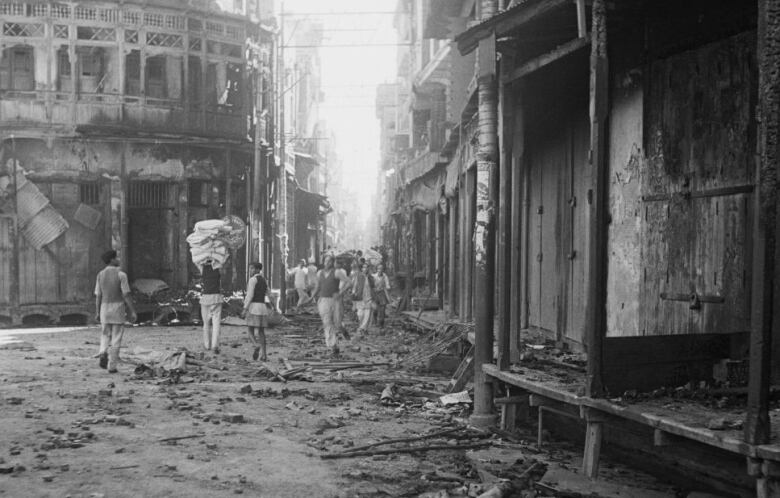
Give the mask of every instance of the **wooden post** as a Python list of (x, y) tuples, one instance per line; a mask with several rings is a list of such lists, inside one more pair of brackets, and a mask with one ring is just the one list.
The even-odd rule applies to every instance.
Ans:
[[(511, 128), (512, 120), (512, 90), (502, 83), (498, 90), (498, 128), (501, 132), (499, 139), (501, 152), (499, 164), (499, 201), (496, 237), (497, 251), (496, 266), (497, 270), (496, 295), (498, 302), (498, 329), (496, 335), (498, 346), (497, 366), (502, 370), (508, 369), (510, 363), (511, 331), (510, 311), (512, 307), (511, 300), (511, 282), (515, 276), (510, 272), (511, 262), (511, 243), (513, 232), (511, 205), (512, 195), (512, 144), (511, 140), (512, 134)], [(506, 66), (502, 62), (502, 69)]]
[(476, 167), (467, 169), (465, 173), (465, 212), (464, 235), (465, 241), (464, 260), (463, 264), (464, 268), (464, 283), (463, 287), (464, 297), (464, 307), (462, 318), (466, 321), (471, 321), (473, 316), (474, 270), (475, 254), (474, 241), (475, 203), (476, 181)]
[[(474, 277), (475, 356), (474, 397), (474, 410), (469, 422), (476, 426), (488, 426), (494, 424), (492, 384), (481, 366), (493, 363), (494, 336), (495, 260), (496, 241), (495, 230), (495, 199), (499, 198), (496, 188), (497, 163), (499, 159), (498, 140), (498, 99), (496, 69), (496, 39), (494, 34), (480, 41), (477, 54), (478, 68), (478, 139), (477, 162), (475, 175), (471, 175), (476, 202), (476, 217), (472, 220), (474, 233), (473, 240), (475, 266)], [(483, 0), (483, 13), (487, 11), (492, 15), (496, 10), (485, 7), (497, 5), (495, 1)]]
[(585, 446), (583, 458), (583, 474), (592, 479), (598, 478), (598, 474), (600, 454), (603, 432), (603, 423), (599, 421), (589, 422), (586, 427), (586, 433)]
[(457, 307), (456, 300), (458, 295), (457, 288), (457, 276), (458, 270), (456, 265), (457, 261), (457, 255), (458, 217), (458, 204), (455, 196), (448, 198), (449, 233), (448, 262), (448, 297), (449, 311), (448, 315), (452, 317), (457, 314)]
[(20, 267), (21, 235), (19, 231), (18, 208), (17, 156), (16, 151), (15, 137), (11, 134), (11, 169), (13, 200), (13, 208), (11, 230), (10, 236), (13, 244), (10, 268), (10, 290), (9, 302), (11, 309), (12, 319), (12, 323), (21, 323), (21, 312), (19, 308), (21, 287), (20, 282)]
[(511, 136), (512, 144), (511, 155), (506, 159), (512, 161), (511, 196), (511, 232), (510, 269), (511, 277), (510, 288), (510, 362), (517, 362), (520, 358), (519, 342), (522, 325), (522, 281), (528, 277), (525, 271), (520, 272), (523, 267), (521, 258), (525, 255), (522, 251), (522, 234), (526, 227), (522, 220), (523, 211), (522, 206), (523, 173), (524, 135), (523, 110), (519, 103), (519, 89), (513, 88), (513, 110), (514, 123)]
[(446, 220), (439, 207), (436, 211), (435, 217), (436, 223), (436, 258), (435, 271), (437, 286), (437, 292), (439, 299), (439, 309), (444, 309), (445, 281), (447, 265), (445, 256), (446, 244), (445, 228)]
[(190, 254), (188, 244), (186, 240), (189, 230), (189, 182), (185, 179), (177, 183), (177, 199), (176, 210), (178, 213), (178, 231), (179, 235), (177, 239), (177, 271), (174, 272), (173, 279), (176, 281), (172, 283), (177, 287), (187, 289), (189, 281), (189, 268)]
[(776, 37), (780, 27), (780, 10), (774, 0), (759, 0), (758, 32), (759, 95), (758, 112), (759, 133), (757, 170), (756, 175), (758, 183), (755, 199), (755, 209), (758, 219), (753, 225), (753, 282), (748, 397), (744, 439), (748, 444), (767, 444), (770, 438), (769, 397), (771, 378), (771, 362), (774, 298), (775, 250), (778, 172), (777, 168), (780, 125), (780, 75), (776, 72), (780, 61), (780, 40)]
[(605, 0), (594, 0), (592, 11), (592, 45), (590, 65), (591, 163), (591, 186), (587, 197), (589, 212), (588, 241), (589, 245), (586, 308), (585, 312), (586, 322), (585, 338), (588, 356), (586, 392), (588, 396), (598, 397), (603, 395), (602, 364), (602, 343), (606, 328), (606, 274), (607, 270), (608, 164), (607, 136), (608, 98), (608, 82), (606, 8)]
[(458, 316), (462, 321), (466, 321), (466, 301), (468, 282), (466, 277), (467, 263), (471, 256), (467, 255), (468, 247), (467, 241), (468, 241), (470, 229), (467, 229), (468, 212), (466, 180), (468, 173), (461, 173), (459, 193), (459, 235), (460, 239), (459, 250), (460, 255), (459, 260), (458, 283), (459, 295)]
[(128, 141), (123, 141), (121, 150), (120, 163), (120, 244), (121, 248), (120, 261), (122, 270), (128, 273), (129, 256), (128, 221), (128, 190), (129, 186), (126, 171), (126, 158), (128, 145)]

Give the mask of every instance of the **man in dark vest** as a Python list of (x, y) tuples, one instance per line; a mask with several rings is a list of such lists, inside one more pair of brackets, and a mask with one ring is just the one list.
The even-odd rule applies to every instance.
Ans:
[(219, 270), (213, 268), (211, 264), (205, 264), (202, 270), (202, 293), (200, 301), (201, 311), (201, 315), (203, 323), (203, 339), (205, 350), (213, 350), (214, 354), (219, 354), (219, 339), (223, 298), (221, 290), (221, 275)]
[(316, 286), (312, 295), (312, 299), (318, 298), (317, 304), (323, 325), (326, 346), (331, 349), (334, 356), (339, 354), (338, 341), (338, 334), (341, 328), (343, 312), (342, 295), (350, 290), (351, 283), (345, 271), (340, 268), (335, 268), (333, 256), (327, 255), (324, 260), (324, 267), (319, 272)]

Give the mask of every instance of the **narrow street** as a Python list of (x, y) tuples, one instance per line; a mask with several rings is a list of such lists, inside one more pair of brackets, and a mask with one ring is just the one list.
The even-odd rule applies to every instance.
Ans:
[[(199, 326), (134, 327), (127, 332), (120, 373), (111, 375), (99, 368), (95, 356), (99, 331), (94, 327), (28, 334), (4, 329), (0, 349), (0, 399), (5, 427), (0, 438), (0, 496), (17, 497), (231, 496), (237, 494), (274, 497), (479, 496), (504, 478), (517, 485), (513, 496), (676, 496), (672, 487), (606, 460), (600, 483), (578, 477), (577, 447), (562, 442), (545, 444), (545, 451), (538, 452), (532, 432), (501, 436), (468, 428), (469, 403), (443, 406), (439, 400), (449, 381), (449, 376), (413, 372), (391, 366), (415, 350), (422, 337), (419, 332), (404, 330), (398, 317), (382, 336), (376, 331), (346, 347), (341, 359), (331, 360), (324, 347), (316, 315), (304, 314), (269, 332), (269, 362), (253, 362), (244, 327), (225, 326), (222, 352), (218, 355), (201, 353)], [(145, 360), (182, 350), (196, 363), (171, 372), (136, 369)], [(364, 449), (378, 453), (341, 459), (327, 457), (394, 438), (415, 438), (419, 440)], [(269, 371), (285, 372), (285, 360), (304, 380), (269, 379)], [(475, 447), (471, 449), (438, 450), (403, 453), (405, 447)], [(379, 399), (388, 384), (394, 384), (392, 399)], [(357, 363), (379, 367), (346, 368)]]

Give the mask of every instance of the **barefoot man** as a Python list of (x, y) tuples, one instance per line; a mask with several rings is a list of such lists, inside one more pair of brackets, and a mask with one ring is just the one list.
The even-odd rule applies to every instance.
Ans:
[(101, 258), (107, 266), (98, 274), (95, 288), (96, 304), (96, 319), (100, 321), (102, 328), (102, 332), (99, 353), (99, 367), (108, 369), (109, 374), (117, 372), (117, 367), (124, 329), (124, 324), (127, 319), (126, 311), (129, 312), (129, 322), (134, 322), (137, 318), (130, 295), (131, 291), (126, 273), (119, 269), (120, 262), (114, 249), (104, 253)]

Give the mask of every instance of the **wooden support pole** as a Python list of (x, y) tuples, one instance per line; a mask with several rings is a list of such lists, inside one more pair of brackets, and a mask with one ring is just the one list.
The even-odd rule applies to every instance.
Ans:
[(510, 159), (512, 168), (511, 189), (511, 227), (510, 272), (511, 276), (510, 285), (510, 318), (509, 322), (510, 334), (510, 362), (518, 362), (520, 358), (520, 330), (522, 326), (522, 281), (527, 277), (525, 271), (521, 272), (523, 252), (522, 247), (522, 234), (526, 227), (522, 220), (523, 178), (524, 134), (523, 111), (520, 100), (519, 88), (513, 88), (513, 107), (512, 111), (514, 122), (511, 138), (513, 143)]
[[(496, 336), (498, 347), (497, 366), (503, 370), (509, 369), (510, 359), (510, 347), (511, 343), (510, 334), (511, 285), (512, 275), (510, 271), (511, 261), (511, 240), (513, 232), (511, 207), (512, 189), (512, 122), (513, 95), (510, 87), (502, 84), (498, 89), (498, 122), (500, 154), (498, 178), (498, 209), (496, 237), (496, 293), (498, 318)], [(502, 61), (502, 69), (508, 65)]]
[(474, 306), (474, 276), (475, 256), (474, 231), (476, 204), (475, 205), (476, 182), (476, 168), (472, 167), (465, 172), (465, 209), (464, 242), (465, 242), (463, 267), (464, 265), (464, 283), (463, 287), (464, 297), (464, 307), (462, 317), (464, 321), (471, 321), (473, 316)]
[(445, 256), (446, 243), (445, 230), (446, 220), (440, 209), (435, 210), (436, 232), (436, 255), (434, 269), (437, 287), (438, 303), (439, 309), (444, 309), (445, 279), (446, 275)]
[(598, 397), (604, 394), (602, 374), (602, 345), (606, 327), (606, 298), (608, 197), (607, 193), (608, 183), (607, 121), (608, 113), (608, 82), (606, 8), (605, 0), (594, 0), (592, 11), (592, 38), (590, 68), (590, 107), (591, 129), (590, 160), (591, 183), (587, 198), (589, 213), (588, 238), (589, 249), (588, 254), (587, 289), (585, 317), (586, 321), (585, 339), (588, 355), (586, 391), (588, 396)]
[(603, 423), (599, 421), (597, 422), (587, 422), (584, 454), (583, 459), (583, 474), (592, 479), (598, 478), (598, 472), (603, 432)]
[[(489, 426), (495, 423), (492, 400), (492, 384), (483, 369), (483, 365), (493, 363), (494, 335), (495, 261), (496, 242), (495, 229), (495, 202), (498, 198), (496, 178), (499, 158), (498, 141), (498, 98), (496, 72), (496, 40), (494, 32), (491, 36), (480, 41), (477, 57), (478, 63), (478, 144), (476, 175), (470, 175), (476, 198), (476, 217), (472, 220), (474, 233), (473, 239), (475, 268), (474, 275), (475, 360), (474, 399), (474, 411), (469, 421), (476, 426)], [(483, 1), (483, 6), (491, 2)]]
[(467, 289), (469, 284), (467, 278), (467, 262), (471, 257), (467, 254), (469, 234), (471, 230), (466, 228), (467, 226), (469, 209), (467, 201), (467, 196), (466, 179), (468, 172), (462, 174), (460, 179), (459, 200), (459, 234), (460, 242), (459, 246), (458, 275), (458, 288), (459, 296), (458, 315), (461, 320), (466, 321), (466, 303)]
[(13, 217), (11, 221), (11, 230), (9, 234), (13, 243), (10, 268), (10, 273), (9, 302), (12, 312), (12, 323), (16, 324), (21, 322), (20, 299), (21, 286), (20, 281), (20, 264), (21, 238), (18, 215), (18, 191), (16, 142), (15, 138), (12, 134), (10, 137), (11, 143), (11, 175), (13, 198)]
[(759, 88), (758, 120), (759, 124), (758, 156), (756, 178), (758, 185), (754, 211), (759, 219), (753, 225), (753, 281), (750, 354), (747, 413), (745, 427), (745, 441), (750, 444), (767, 444), (770, 438), (769, 397), (771, 378), (771, 361), (774, 301), (775, 250), (778, 174), (777, 163), (780, 158), (779, 146), (780, 120), (780, 74), (776, 71), (780, 61), (780, 39), (776, 36), (780, 28), (780, 7), (774, 0), (759, 0), (758, 34)]
[[(120, 254), (120, 264), (123, 271), (128, 272), (128, 267), (130, 259), (129, 241), (128, 224), (129, 226), (128, 199), (128, 194), (129, 184), (126, 169), (126, 158), (128, 147), (128, 142), (123, 140), (121, 149), (120, 164), (120, 242), (121, 249)], [(129, 275), (131, 279), (134, 276)]]
[(458, 270), (456, 266), (457, 262), (458, 218), (458, 207), (457, 198), (454, 196), (449, 198), (448, 203), (449, 228), (448, 267), (448, 306), (449, 304), (448, 316), (452, 317), (457, 314), (457, 307), (456, 300), (458, 295), (457, 288), (457, 278)]

